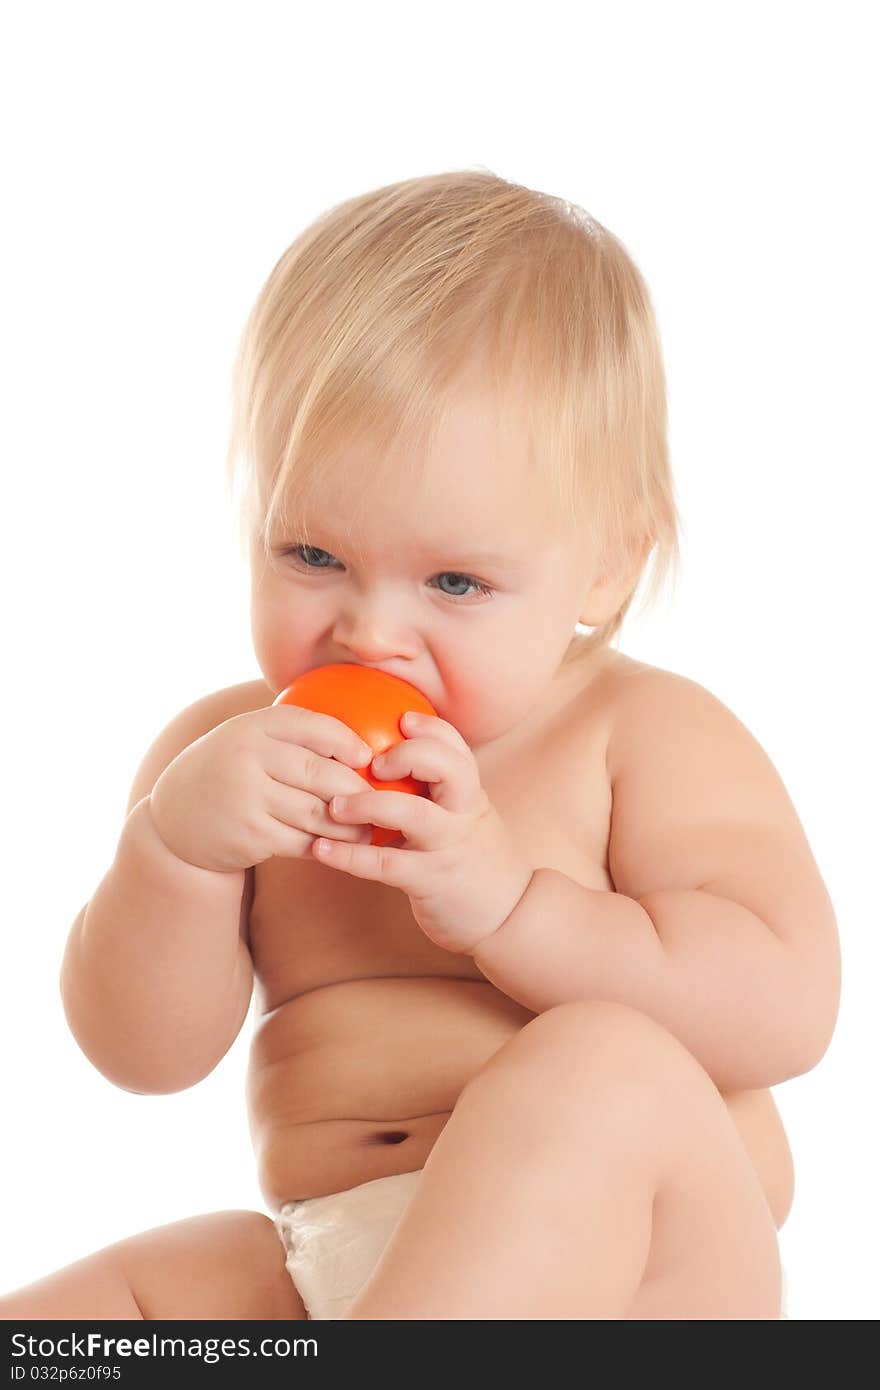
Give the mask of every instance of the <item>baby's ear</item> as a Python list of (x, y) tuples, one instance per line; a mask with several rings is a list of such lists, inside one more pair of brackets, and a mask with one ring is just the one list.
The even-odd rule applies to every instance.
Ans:
[(618, 564), (607, 568), (594, 578), (587, 593), (579, 622), (590, 627), (600, 626), (614, 615), (635, 587), (653, 546), (653, 537), (641, 535), (621, 556)]

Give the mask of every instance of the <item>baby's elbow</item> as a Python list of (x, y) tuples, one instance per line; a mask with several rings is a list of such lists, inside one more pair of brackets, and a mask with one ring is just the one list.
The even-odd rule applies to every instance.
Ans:
[(807, 1047), (805, 1049), (805, 1064), (801, 1069), (801, 1074), (813, 1069), (820, 1063), (828, 1050), (836, 1027), (839, 1005), (839, 997), (826, 1007), (824, 1018), (820, 1011), (814, 1020)]
[(190, 1089), (206, 1077), (213, 1068), (197, 1074), (186, 1074), (135, 1076), (126, 1074), (123, 1080), (123, 1074), (107, 1068), (99, 1068), (104, 1076), (118, 1088), (131, 1094), (145, 1096), (174, 1094)]
[(96, 1010), (85, 1008), (75, 995), (62, 990), (62, 1004), (69, 1030), (79, 1050), (102, 1076), (118, 1088), (133, 1094), (148, 1095), (172, 1094), (191, 1088), (210, 1074), (231, 1046), (232, 1038), (210, 1048), (187, 1049), (169, 1047), (167, 1041), (157, 1036), (137, 1036), (133, 1030), (122, 1031), (117, 1018), (113, 1027)]
[(89, 1049), (77, 1038), (80, 1049), (96, 1069), (118, 1089), (137, 1095), (169, 1095), (190, 1089), (208, 1076), (220, 1061), (220, 1057), (182, 1065), (179, 1059), (122, 1057), (118, 1053), (110, 1057)]
[(792, 1039), (797, 1039), (793, 1076), (804, 1074), (817, 1066), (828, 1050), (836, 1027), (839, 1012), (841, 988), (840, 953), (836, 931), (829, 934), (818, 949), (802, 950), (796, 953), (790, 1024)]

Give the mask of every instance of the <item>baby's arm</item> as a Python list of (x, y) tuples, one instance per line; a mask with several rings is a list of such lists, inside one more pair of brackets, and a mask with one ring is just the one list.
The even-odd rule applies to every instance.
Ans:
[(253, 982), (252, 962), (245, 941), (245, 872), (217, 872), (185, 863), (167, 849), (154, 828), (149, 811), (149, 795), (160, 774), (179, 753), (229, 715), (230, 691), (220, 691), (194, 703), (173, 719), (148, 750), (133, 783), (125, 821), (113, 863), (70, 931), (61, 973), (62, 995), (68, 1022), (82, 1050), (102, 1073), (122, 1088), (151, 1094), (181, 1090), (206, 1076), (232, 1044), (247, 1013)]
[(777, 772), (758, 743), (723, 704), (693, 681), (650, 667), (632, 674), (621, 696), (607, 755), (613, 802), (608, 862), (616, 892), (589, 889), (551, 868), (539, 868), (516, 910), (474, 953), (475, 964), (502, 991), (537, 1012), (571, 999), (604, 999), (632, 1005), (663, 1023), (698, 1059), (721, 1090), (764, 1088), (811, 1069), (825, 1052), (836, 1022), (840, 990), (839, 942), (833, 908), (799, 820)]

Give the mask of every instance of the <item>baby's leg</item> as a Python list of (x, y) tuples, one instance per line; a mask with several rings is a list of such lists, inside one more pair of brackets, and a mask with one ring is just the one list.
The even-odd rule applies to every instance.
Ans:
[(686, 1048), (663, 1027), (632, 1007), (596, 1001), (565, 1004), (539, 1015), (502, 1047), (464, 1089), (426, 1164), (417, 1189), (369, 1279), (345, 1314), (351, 1319), (620, 1319), (624, 1320), (775, 1319), (780, 1317), (781, 1271), (775, 1223), (754, 1169), (716, 1086)]
[(305, 1320), (307, 1314), (287, 1272), (282, 1244), (269, 1217), (251, 1211), (229, 1211), (194, 1217), (127, 1238), (0, 1299), (0, 1320), (166, 1319)]

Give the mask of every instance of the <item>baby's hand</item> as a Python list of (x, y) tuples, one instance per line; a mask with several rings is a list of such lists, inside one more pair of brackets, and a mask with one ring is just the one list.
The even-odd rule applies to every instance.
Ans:
[(509, 916), (527, 887), (533, 873), (482, 786), (479, 769), (470, 747), (454, 727), (436, 716), (409, 713), (402, 716), (400, 727), (406, 738), (372, 761), (371, 775), (388, 781), (410, 776), (430, 785), (431, 799), (404, 792), (360, 789), (342, 805), (335, 797), (328, 808), (335, 823), (345, 825), (374, 825), (398, 829), (407, 842), (404, 848), (317, 840), (312, 851), (320, 861), (362, 878), (378, 880), (407, 893), (417, 924), (434, 943), (452, 952), (469, 954)]
[(334, 794), (358, 792), (365, 781), (353, 768), (367, 765), (373, 752), (345, 723), (329, 715), (290, 705), (278, 705), (233, 716), (184, 749), (160, 775), (150, 795), (150, 813), (161, 839), (177, 857), (199, 867), (224, 872), (246, 869), (273, 856), (305, 857), (317, 835), (331, 835), (355, 843), (371, 839), (371, 831), (358, 825), (341, 826), (328, 815), (327, 803)]

